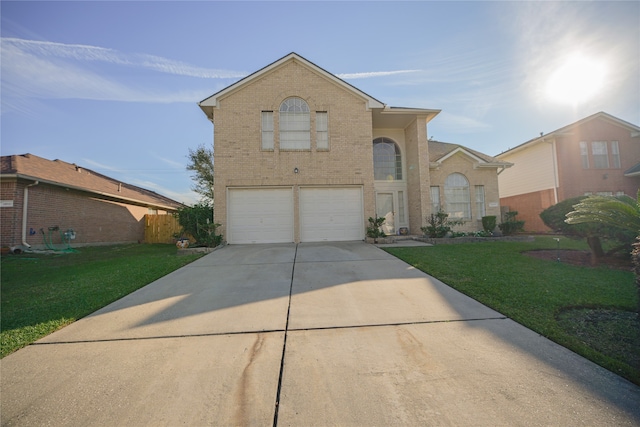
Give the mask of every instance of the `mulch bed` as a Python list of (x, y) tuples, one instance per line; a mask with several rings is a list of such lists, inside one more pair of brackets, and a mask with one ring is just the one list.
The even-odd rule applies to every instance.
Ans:
[[(584, 266), (593, 266), (591, 263), (591, 255), (589, 251), (567, 250), (535, 250), (524, 252), (524, 254), (533, 257), (546, 260), (555, 261), (559, 258), (561, 262), (573, 265)], [(630, 257), (614, 256), (608, 256), (600, 259), (598, 264), (595, 266), (606, 266), (610, 268), (625, 270), (632, 270), (632, 263)]]

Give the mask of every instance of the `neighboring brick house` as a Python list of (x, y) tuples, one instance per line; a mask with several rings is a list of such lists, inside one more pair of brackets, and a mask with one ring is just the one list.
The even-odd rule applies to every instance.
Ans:
[(426, 224), (426, 218), (437, 206), (468, 221), (463, 230), (481, 230), (479, 209), (487, 215), (499, 215), (497, 170), (501, 170), (509, 164), (455, 145), (427, 141), (427, 124), (440, 110), (389, 107), (298, 55), (291, 53), (202, 101), (198, 104), (214, 125), (215, 167), (215, 221), (222, 224), (221, 231), (229, 243), (256, 243), (364, 240), (368, 217), (383, 216), (388, 219), (384, 231), (393, 234), (404, 228), (411, 234), (421, 234), (420, 228)]
[[(1, 246), (6, 247), (24, 246), (38, 248), (46, 247), (45, 239), (57, 247), (61, 244), (75, 246), (95, 244), (134, 242), (142, 241), (144, 237), (144, 215), (150, 213), (161, 213), (174, 212), (182, 204), (154, 192), (118, 181), (85, 168), (58, 160), (51, 161), (31, 154), (1, 156), (0, 190)], [(64, 236), (69, 229), (73, 231)]]
[(555, 131), (526, 142), (497, 156), (501, 160), (511, 162), (514, 166), (499, 176), (501, 206), (518, 212), (518, 219), (524, 220), (526, 231), (550, 232), (538, 215), (545, 209), (566, 199), (589, 194), (612, 195), (625, 194), (635, 198), (640, 184), (640, 127), (622, 120), (603, 112), (599, 112)]

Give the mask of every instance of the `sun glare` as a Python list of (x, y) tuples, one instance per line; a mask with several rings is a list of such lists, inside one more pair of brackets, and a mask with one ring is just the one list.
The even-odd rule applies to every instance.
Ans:
[(603, 86), (606, 68), (603, 62), (580, 55), (576, 55), (569, 58), (552, 74), (547, 83), (546, 92), (549, 98), (554, 101), (561, 103), (576, 105), (586, 101), (591, 98), (599, 92)]

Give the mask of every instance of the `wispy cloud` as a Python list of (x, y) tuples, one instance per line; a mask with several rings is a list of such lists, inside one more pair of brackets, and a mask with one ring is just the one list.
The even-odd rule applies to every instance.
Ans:
[(337, 74), (336, 76), (342, 79), (358, 79), (378, 77), (382, 77), (394, 75), (410, 73), (415, 73), (423, 70), (397, 70), (395, 71), (386, 71), (370, 72), (348, 73)]
[(240, 78), (246, 76), (246, 72), (204, 68), (191, 65), (183, 62), (171, 60), (163, 57), (146, 54), (128, 54), (113, 49), (81, 44), (67, 44), (45, 41), (38, 41), (13, 38), (2, 38), (2, 50), (12, 47), (23, 54), (41, 58), (47, 57), (69, 59), (77, 61), (91, 61), (104, 62), (119, 65), (147, 69), (163, 73), (193, 77), (219, 79), (224, 78)]
[[(109, 48), (80, 44), (71, 44), (6, 37), (0, 39), (2, 58), (2, 112), (13, 111), (25, 112), (28, 108), (28, 99), (84, 99), (106, 101), (161, 103), (186, 102), (203, 99), (215, 91), (221, 89), (227, 84), (224, 80), (236, 80), (246, 76), (248, 72), (220, 69), (206, 68), (158, 56), (141, 53), (127, 53)], [(177, 90), (167, 89), (166, 84), (160, 87), (154, 86), (155, 79), (145, 79), (143, 83), (130, 81), (130, 73), (114, 72), (118, 67), (126, 67), (142, 72), (171, 76), (200, 78), (204, 80), (223, 80), (213, 86), (209, 83), (200, 90), (189, 89)], [(344, 73), (337, 76), (346, 79), (361, 79), (412, 74), (420, 74), (421, 69)]]
[(459, 134), (474, 133), (488, 131), (492, 129), (490, 125), (484, 122), (467, 116), (452, 114), (443, 111), (438, 117), (438, 126), (444, 131), (452, 133), (461, 133)]

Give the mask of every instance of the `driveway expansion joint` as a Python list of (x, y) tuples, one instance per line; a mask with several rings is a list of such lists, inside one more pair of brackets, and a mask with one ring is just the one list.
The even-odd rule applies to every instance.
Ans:
[(295, 247), (294, 257), (292, 267), (289, 295), (286, 320), (283, 341), (283, 347), (282, 351), (279, 375), (275, 403), (273, 425), (274, 427), (278, 426), (279, 407), (282, 385), (284, 366), (286, 348), (291, 306), (293, 286), (294, 277), (297, 254), (298, 244), (296, 244)]

